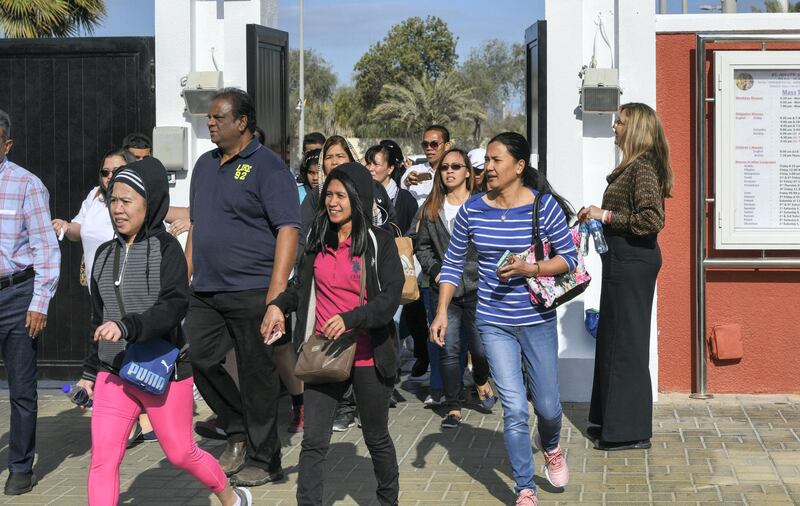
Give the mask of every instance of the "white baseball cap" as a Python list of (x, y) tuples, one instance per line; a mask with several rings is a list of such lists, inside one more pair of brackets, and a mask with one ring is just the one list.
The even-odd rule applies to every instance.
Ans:
[(470, 162), (472, 166), (475, 171), (479, 172), (484, 170), (486, 150), (482, 148), (477, 148), (469, 151), (468, 155)]

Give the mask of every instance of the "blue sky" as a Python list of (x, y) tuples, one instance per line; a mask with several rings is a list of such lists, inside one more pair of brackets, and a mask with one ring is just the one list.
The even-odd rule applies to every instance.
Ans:
[[(432, 2), (428, 0), (305, 0), (305, 47), (316, 50), (332, 65), (341, 83), (349, 83), (354, 65), (369, 46), (383, 39), (391, 26), (408, 17), (435, 15), (447, 22), (451, 31), (458, 38), (457, 51), (461, 61), (484, 40), (496, 38), (510, 42), (523, 42), (525, 29), (544, 15), (544, 0), (469, 0)], [(154, 35), (154, 0), (106, 0), (108, 15), (102, 26), (95, 31), (95, 36)], [(290, 32), (290, 47), (298, 48), (299, 0), (278, 0), (278, 16), (279, 28)], [(719, 5), (719, 0), (689, 0), (689, 10), (694, 13), (699, 12), (702, 5)], [(764, 0), (738, 0), (738, 12), (750, 12), (751, 5), (762, 6)], [(668, 0), (669, 13), (680, 12), (682, 0)]]

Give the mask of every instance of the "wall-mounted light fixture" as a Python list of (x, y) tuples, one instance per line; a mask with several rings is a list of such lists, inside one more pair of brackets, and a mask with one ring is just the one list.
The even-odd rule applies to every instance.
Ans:
[(585, 68), (583, 71), (583, 83), (581, 89), (581, 108), (584, 114), (589, 113), (594, 113), (603, 114), (614, 113), (619, 109), (620, 101), (621, 89), (619, 85), (618, 69), (612, 68)]
[(223, 79), (222, 72), (216, 71), (204, 71), (202, 72), (190, 72), (186, 78), (181, 94), (186, 104), (186, 108), (191, 115), (207, 115), (211, 100), (216, 93), (223, 88)]

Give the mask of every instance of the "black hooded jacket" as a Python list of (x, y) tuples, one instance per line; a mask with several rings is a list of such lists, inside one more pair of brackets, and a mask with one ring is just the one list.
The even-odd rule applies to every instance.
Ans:
[[(92, 310), (90, 339), (91, 345), (84, 366), (82, 378), (94, 381), (99, 370), (118, 374), (127, 344), (153, 339), (165, 339), (180, 349), (187, 343), (180, 325), (189, 307), (187, 267), (180, 243), (167, 232), (163, 224), (169, 207), (168, 183), (164, 166), (156, 158), (146, 158), (124, 167), (109, 184), (109, 196), (115, 183), (122, 182), (130, 185), (146, 198), (146, 214), (144, 223), (131, 245), (127, 245), (116, 229), (114, 238), (98, 248), (92, 272), (91, 287)], [(106, 321), (114, 321), (123, 333), (119, 342), (93, 341), (95, 329)], [(172, 379), (181, 380), (191, 376), (191, 366), (182, 353)], [(122, 300), (123, 311), (117, 299), (117, 288)]]
[[(340, 314), (348, 330), (359, 329), (366, 330), (371, 337), (374, 351), (375, 366), (384, 378), (394, 378), (399, 362), (397, 340), (393, 317), (400, 304), (402, 290), (405, 278), (393, 234), (371, 225), (364, 262), (366, 273), (366, 304)], [(307, 247), (300, 261), (295, 283), (269, 303), (278, 307), (286, 314), (296, 311), (297, 321), (294, 331), (294, 343), (303, 343), (314, 331), (315, 316), (314, 265), (317, 253), (315, 248)], [(368, 171), (359, 163), (348, 163), (333, 169), (345, 173), (353, 182), (364, 209), (372, 210), (373, 202), (373, 181)], [(333, 232), (326, 236), (326, 243), (334, 248), (338, 246), (338, 235)]]

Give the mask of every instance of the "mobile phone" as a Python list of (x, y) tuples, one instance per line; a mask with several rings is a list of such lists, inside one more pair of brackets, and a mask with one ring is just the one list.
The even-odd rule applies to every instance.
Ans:
[(271, 344), (275, 342), (283, 336), (283, 332), (279, 330), (274, 330), (270, 336), (269, 341), (265, 344)]
[(503, 267), (508, 261), (512, 254), (509, 250), (506, 250), (503, 254), (499, 260), (496, 265), (496, 268), (499, 269)]
[(424, 172), (422, 173), (417, 173), (417, 178), (420, 182), (421, 181), (431, 180), (433, 176), (430, 172)]

